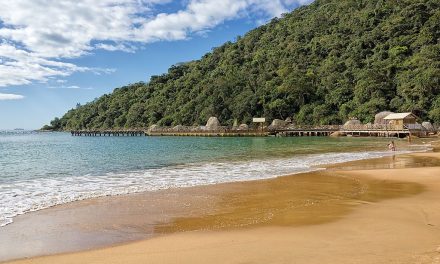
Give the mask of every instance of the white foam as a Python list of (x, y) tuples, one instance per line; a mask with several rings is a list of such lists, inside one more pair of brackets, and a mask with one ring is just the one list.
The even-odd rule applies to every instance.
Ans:
[(100, 176), (88, 175), (76, 177), (58, 177), (39, 179), (16, 181), (12, 183), (0, 184), (0, 226), (4, 226), (13, 222), (13, 218), (18, 215), (47, 208), (57, 205), (96, 197), (126, 194), (147, 191), (153, 191), (171, 188), (178, 188), (227, 182), (246, 181), (271, 178), (279, 176), (317, 170), (316, 166), (358, 160), (382, 157), (394, 154), (400, 154), (405, 152), (364, 152), (360, 153), (332, 153), (297, 156), (290, 158), (247, 161), (189, 164), (116, 174), (112, 173)]

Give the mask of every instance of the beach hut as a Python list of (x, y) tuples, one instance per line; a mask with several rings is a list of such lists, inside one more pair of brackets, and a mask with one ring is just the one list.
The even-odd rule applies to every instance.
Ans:
[(413, 114), (409, 112), (407, 113), (394, 113), (390, 114), (384, 118), (389, 126), (390, 129), (398, 130), (411, 129), (416, 129), (421, 127), (417, 122), (418, 117)]
[(217, 117), (210, 117), (207, 122), (205, 127), (207, 128), (205, 129), (212, 130), (216, 130), (220, 128), (221, 126), (221, 125)]
[(434, 132), (435, 130), (435, 129), (431, 122), (428, 122), (426, 121), (422, 123), (423, 128), (430, 132)]
[(172, 128), (174, 129), (171, 129), (175, 132), (177, 132), (185, 130), (185, 129), (182, 125), (178, 125)]
[(361, 121), (355, 118), (351, 118), (345, 123), (344, 122), (343, 128), (345, 129), (349, 129), (347, 130), (353, 129), (360, 128), (362, 125)]
[(282, 128), (286, 126), (286, 122), (283, 120), (278, 119), (274, 119), (269, 127), (269, 129), (273, 129)]
[(381, 112), (375, 115), (375, 117), (374, 124), (379, 125), (383, 125), (387, 124), (387, 120), (384, 120), (384, 118), (391, 114), (394, 114), (394, 112), (386, 111), (382, 111), (384, 112)]
[(239, 124), (241, 125), (237, 128), (240, 130), (248, 130), (249, 128), (250, 127), (246, 124)]
[(148, 130), (150, 132), (158, 131), (160, 128), (158, 125), (154, 124), (155, 125), (151, 125)]

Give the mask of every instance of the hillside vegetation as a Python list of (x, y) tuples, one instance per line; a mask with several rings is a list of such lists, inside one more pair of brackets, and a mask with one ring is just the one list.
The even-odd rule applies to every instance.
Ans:
[(270, 120), (290, 117), (298, 124), (340, 124), (349, 117), (356, 117), (365, 122), (373, 121), (375, 113), (385, 110), (398, 111), (411, 111), (424, 119), (440, 123), (440, 2), (436, 0), (316, 0), (313, 4), (298, 9), (251, 31), (245, 35), (214, 49), (199, 60), (173, 66), (163, 75), (153, 76), (148, 83), (141, 82), (115, 89), (113, 93), (104, 95), (91, 102), (68, 111), (62, 118), (51, 121), (54, 129), (75, 129), (145, 127), (153, 124), (166, 125), (186, 125), (203, 124), (211, 116), (217, 116), (224, 125), (231, 125), (236, 118), (241, 123), (249, 123), (254, 116), (263, 116)]

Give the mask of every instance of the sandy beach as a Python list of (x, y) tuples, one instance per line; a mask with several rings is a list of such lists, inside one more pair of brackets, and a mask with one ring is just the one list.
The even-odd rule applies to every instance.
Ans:
[[(134, 236), (133, 240), (142, 240), (99, 249), (25, 259), (6, 263), (212, 263), (440, 263), (440, 166), (440, 152), (431, 152), (406, 155), (398, 157), (348, 163), (336, 166), (323, 171), (252, 182), (222, 184), (211, 186), (190, 188), (182, 193), (176, 193), (167, 200), (159, 196), (142, 200), (138, 196), (120, 197), (117, 203), (110, 206), (118, 213), (118, 207), (133, 207), (133, 212), (128, 209), (110, 221), (102, 220), (110, 217), (101, 211), (102, 225), (115, 225), (115, 229), (129, 225), (145, 228), (148, 217), (151, 221), (148, 227), (161, 235), (146, 239)], [(100, 208), (107, 202), (99, 200), (54, 209), (60, 215), (73, 210), (79, 214), (90, 215), (85, 208)], [(145, 210), (145, 204), (153, 198), (165, 207), (156, 211)], [(170, 207), (170, 202), (177, 194), (179, 202)], [(41, 214), (51, 214), (50, 209)], [(97, 216), (92, 214), (89, 221)], [(170, 213), (157, 213), (164, 210)], [(97, 226), (89, 225), (92, 229)]]
[(0, 264), (440, 264), (440, 0), (60, 0), (0, 0)]

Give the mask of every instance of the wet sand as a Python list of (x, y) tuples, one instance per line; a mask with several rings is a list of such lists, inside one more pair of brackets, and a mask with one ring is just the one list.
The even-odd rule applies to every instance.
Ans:
[[(42, 255), (100, 247), (106, 248), (23, 260), (13, 263), (440, 263), (440, 153), (421, 153), (382, 159), (347, 163), (319, 172), (282, 177), (269, 180), (239, 183), (234, 183), (90, 200), (56, 207), (20, 217), (1, 234), (0, 246), (5, 252), (3, 258), (19, 258), (25, 248), (29, 256)], [(104, 247), (117, 243), (140, 240), (144, 240), (111, 247)]]

